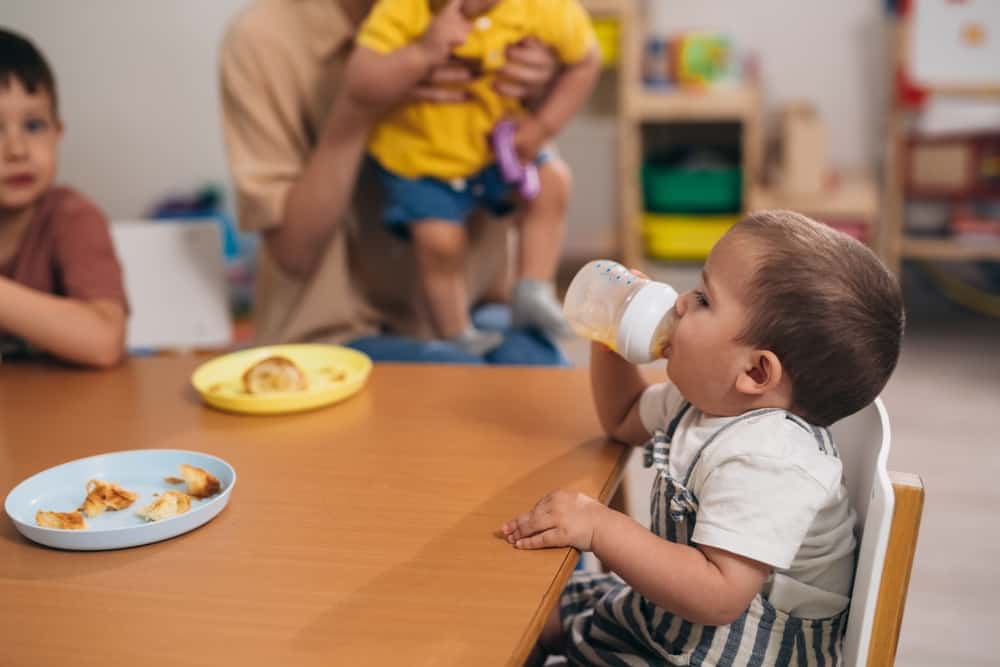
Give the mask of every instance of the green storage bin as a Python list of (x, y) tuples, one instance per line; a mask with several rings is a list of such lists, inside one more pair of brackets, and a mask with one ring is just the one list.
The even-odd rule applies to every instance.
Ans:
[(648, 162), (642, 166), (642, 179), (644, 199), (644, 208), (648, 211), (660, 213), (730, 213), (740, 211), (742, 198), (742, 173), (739, 167), (692, 168)]

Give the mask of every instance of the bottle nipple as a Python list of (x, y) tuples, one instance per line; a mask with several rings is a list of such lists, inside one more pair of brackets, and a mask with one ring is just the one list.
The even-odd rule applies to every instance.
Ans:
[(678, 295), (669, 285), (650, 281), (633, 298), (628, 305), (619, 324), (616, 340), (616, 349), (624, 358), (633, 363), (647, 363), (660, 357), (671, 335), (675, 303)]

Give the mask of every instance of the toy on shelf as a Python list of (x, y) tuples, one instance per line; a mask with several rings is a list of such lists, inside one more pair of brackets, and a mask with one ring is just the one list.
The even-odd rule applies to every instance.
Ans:
[(952, 233), (960, 240), (971, 242), (984, 242), (995, 243), (1000, 242), (1000, 205), (991, 203), (975, 206), (967, 204), (956, 206), (950, 225)]
[(780, 188), (789, 194), (811, 194), (821, 192), (825, 187), (828, 173), (827, 162), (827, 135), (825, 126), (815, 106), (807, 102), (798, 102), (783, 106), (780, 114), (781, 167)]
[(646, 41), (643, 68), (644, 83), (650, 87), (668, 87), (674, 85), (695, 88), (705, 88), (739, 81), (747, 78), (753, 71), (752, 59), (738, 50), (729, 36), (722, 33), (707, 31), (690, 31), (669, 36), (649, 35)]
[(704, 86), (718, 83), (729, 78), (734, 78), (735, 54), (731, 41), (727, 35), (711, 32), (690, 32), (678, 36), (671, 41), (670, 58), (672, 78), (682, 85)]
[(514, 146), (514, 138), (517, 126), (513, 120), (503, 120), (496, 125), (490, 137), (492, 146), (504, 181), (517, 187), (522, 199), (531, 200), (538, 196), (540, 189), (540, 181), (537, 167), (534, 163), (522, 164)]
[(997, 199), (1000, 195), (1000, 133), (970, 133), (928, 138), (920, 136), (911, 136), (907, 139), (904, 166), (904, 180), (905, 190), (908, 195), (931, 197), (973, 198), (978, 197)]

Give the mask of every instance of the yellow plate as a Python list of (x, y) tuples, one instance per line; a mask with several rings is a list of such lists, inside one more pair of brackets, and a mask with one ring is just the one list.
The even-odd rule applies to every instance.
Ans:
[[(232, 353), (210, 360), (197, 368), (191, 378), (192, 384), (207, 404), (226, 411), (253, 414), (276, 414), (303, 411), (331, 404), (350, 397), (363, 387), (372, 369), (372, 361), (367, 355), (355, 350), (339, 346), (315, 344), (288, 344), (253, 348)], [(242, 376), (251, 365), (265, 358), (277, 355), (287, 357), (300, 367), (307, 376), (308, 388), (301, 391), (267, 394), (248, 394), (243, 387)]]

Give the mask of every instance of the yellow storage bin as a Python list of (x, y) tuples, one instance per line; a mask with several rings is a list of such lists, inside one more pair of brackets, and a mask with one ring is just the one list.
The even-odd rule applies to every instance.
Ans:
[(597, 17), (592, 20), (594, 29), (600, 49), (602, 62), (603, 66), (613, 66), (619, 61), (620, 28), (620, 21), (616, 18)]
[(642, 233), (646, 254), (654, 259), (677, 260), (704, 260), (714, 245), (739, 219), (739, 215), (675, 215), (646, 213), (643, 217)]

